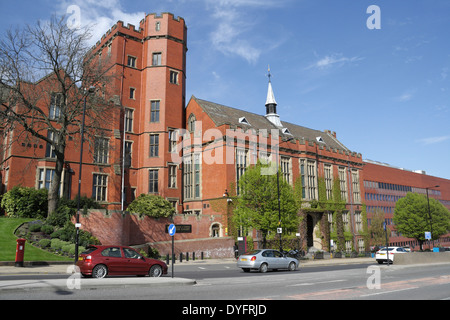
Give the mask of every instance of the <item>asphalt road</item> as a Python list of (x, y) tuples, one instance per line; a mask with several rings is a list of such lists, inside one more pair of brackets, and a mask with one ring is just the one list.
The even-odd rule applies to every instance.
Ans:
[[(262, 274), (256, 272), (244, 273), (233, 264), (223, 264), (219, 265), (180, 265), (175, 267), (175, 276), (193, 278), (197, 280), (197, 284), (187, 286), (150, 288), (152, 287), (99, 288), (84, 290), (30, 291), (1, 293), (0, 300), (101, 300), (153, 300), (157, 307), (165, 306), (164, 301), (178, 301), (171, 311), (181, 316), (183, 308), (190, 306), (190, 302), (195, 301), (200, 304), (204, 301), (257, 301), (273, 308), (270, 300), (285, 300), (289, 301), (308, 300), (421, 300), (425, 299), (436, 300), (450, 300), (450, 264), (404, 266), (394, 266), (367, 264), (305, 267), (293, 272), (279, 271)], [(51, 277), (54, 275), (39, 275), (43, 277)]]
[[(208, 264), (202, 265), (176, 264), (174, 268), (174, 276), (176, 277), (199, 280), (202, 280), (214, 278), (226, 278), (245, 277), (252, 276), (256, 277), (261, 274), (255, 270), (249, 273), (245, 273), (240, 269), (236, 267), (236, 263), (231, 263), (229, 264)], [(366, 268), (371, 265), (376, 265), (373, 263), (363, 263), (361, 264), (337, 265), (331, 265), (319, 266), (315, 265), (303, 267), (293, 272), (311, 273), (309, 272), (325, 272), (342, 270)], [(68, 274), (49, 274), (22, 274), (0, 275), (0, 281), (5, 280), (17, 280), (40, 279), (44, 280), (55, 279), (66, 279)], [(269, 271), (269, 274), (281, 273), (285, 273), (288, 271), (279, 270), (281, 271)], [(171, 277), (171, 266), (169, 266), (167, 277)]]

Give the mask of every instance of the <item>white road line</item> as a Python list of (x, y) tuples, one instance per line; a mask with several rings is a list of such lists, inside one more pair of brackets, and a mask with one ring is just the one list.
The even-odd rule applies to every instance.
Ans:
[(303, 286), (317, 285), (318, 284), (331, 283), (344, 282), (348, 280), (342, 279), (338, 280), (334, 280), (318, 282), (310, 283), (304, 283), (298, 284), (288, 285), (288, 287)]
[(387, 291), (380, 292), (369, 294), (362, 295), (359, 297), (365, 297), (379, 295), (383, 294), (387, 294), (397, 292), (409, 290), (416, 289), (420, 287), (409, 287), (411, 288), (406, 288), (402, 289)]

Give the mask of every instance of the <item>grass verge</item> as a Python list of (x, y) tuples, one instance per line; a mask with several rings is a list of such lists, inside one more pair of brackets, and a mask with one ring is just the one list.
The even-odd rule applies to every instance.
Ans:
[[(26, 222), (33, 221), (33, 219), (10, 218), (2, 217), (0, 220), (0, 261), (15, 261), (17, 238), (14, 234), (14, 231), (22, 224)], [(70, 261), (73, 259), (66, 257), (62, 257), (33, 246), (26, 242), (25, 246), (24, 261)]]

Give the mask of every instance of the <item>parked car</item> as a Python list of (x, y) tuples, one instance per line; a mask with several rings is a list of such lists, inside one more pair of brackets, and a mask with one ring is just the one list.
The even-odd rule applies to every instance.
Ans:
[(388, 251), (386, 251), (386, 247), (382, 248), (376, 252), (376, 257), (375, 255), (376, 261), (380, 264), (381, 264), (385, 262), (393, 263), (394, 262), (394, 258), (396, 254), (405, 253), (409, 252), (404, 248), (402, 247), (388, 247)]
[(276, 250), (268, 249), (263, 249), (259, 250), (254, 250), (246, 253), (242, 255), (238, 258), (237, 265), (238, 268), (242, 268), (244, 272), (248, 272), (253, 269), (254, 270), (258, 270), (263, 273), (268, 271), (270, 269), (274, 270), (279, 269), (288, 269), (289, 271), (293, 271), (297, 269), (299, 263), (296, 259), (286, 256), (280, 252)]
[(80, 254), (76, 264), (80, 269), (81, 274), (84, 276), (91, 276), (95, 278), (103, 278), (108, 275), (134, 275), (143, 276), (148, 275), (151, 277), (159, 277), (167, 273), (167, 266), (163, 261), (147, 258), (144, 257), (131, 247), (121, 246), (108, 246), (94, 245), (86, 248), (86, 251)]

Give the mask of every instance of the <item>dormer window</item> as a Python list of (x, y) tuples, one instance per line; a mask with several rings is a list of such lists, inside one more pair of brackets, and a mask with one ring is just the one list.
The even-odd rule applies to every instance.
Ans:
[(282, 133), (285, 134), (292, 135), (289, 130), (288, 128), (282, 128)]
[(250, 125), (250, 124), (246, 118), (245, 117), (241, 117), (240, 119), (239, 117), (239, 123), (242, 124)]
[(317, 142), (321, 143), (325, 143), (325, 142), (321, 136), (317, 137), (316, 138)]

